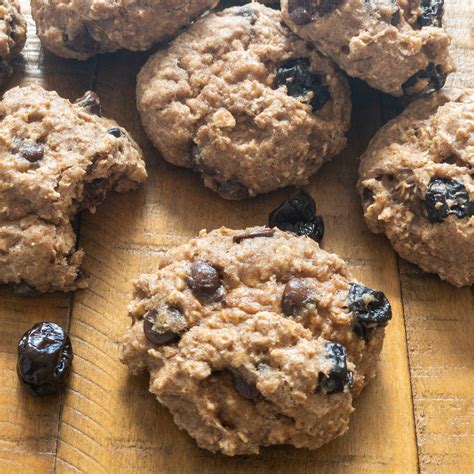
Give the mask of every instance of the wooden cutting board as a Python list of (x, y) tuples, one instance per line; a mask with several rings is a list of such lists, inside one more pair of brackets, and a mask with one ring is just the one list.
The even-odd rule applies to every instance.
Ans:
[[(317, 199), (318, 209), (325, 219), (327, 230), (323, 247), (344, 256), (356, 277), (367, 284), (382, 289), (391, 300), (395, 316), (389, 326), (377, 376), (357, 401), (349, 433), (315, 452), (284, 447), (263, 449), (261, 456), (228, 458), (198, 449), (192, 439), (176, 428), (168, 412), (147, 391), (147, 377), (131, 377), (118, 360), (117, 342), (129, 323), (126, 308), (131, 292), (131, 280), (141, 272), (153, 271), (160, 255), (171, 246), (184, 242), (203, 228), (211, 229), (223, 225), (236, 228), (266, 223), (269, 212), (291, 193), (287, 189), (243, 202), (226, 202), (204, 188), (196, 174), (164, 163), (146, 139), (135, 108), (135, 76), (148, 55), (125, 53), (101, 56), (84, 63), (59, 59), (44, 51), (34, 33), (35, 27), (29, 16), (29, 35), (23, 63), (18, 66), (13, 84), (38, 83), (72, 100), (91, 88), (99, 92), (105, 114), (127, 128), (144, 149), (150, 176), (144, 187), (133, 194), (110, 195), (95, 215), (80, 215), (79, 243), (87, 253), (85, 268), (92, 276), (89, 289), (70, 295), (56, 294), (27, 299), (15, 296), (9, 288), (0, 288), (0, 472), (183, 473), (359, 473), (474, 472), (474, 321), (473, 294), (470, 288), (456, 289), (397, 257), (384, 237), (371, 234), (363, 222), (361, 208), (355, 188), (358, 160), (372, 135), (392, 113), (395, 102), (353, 80), (354, 119), (347, 150), (320, 171), (307, 188)], [(44, 320), (56, 321), (69, 328), (75, 352), (74, 368), (68, 391), (61, 397), (34, 398), (19, 384), (16, 374), (16, 350), (18, 338), (35, 323)], [(446, 0), (446, 26), (453, 36), (452, 50), (459, 71), (449, 79), (449, 85), (474, 86), (474, 0)], [(28, 1), (22, 0), (24, 12), (29, 13)]]

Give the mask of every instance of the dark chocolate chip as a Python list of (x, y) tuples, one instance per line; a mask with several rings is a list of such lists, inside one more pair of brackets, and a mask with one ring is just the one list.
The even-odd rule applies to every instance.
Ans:
[(120, 128), (116, 128), (116, 127), (108, 130), (107, 133), (115, 137), (115, 138), (119, 138), (123, 136), (124, 134), (124, 133)]
[(327, 343), (325, 347), (326, 357), (332, 362), (332, 367), (328, 374), (321, 372), (318, 375), (318, 383), (316, 388), (316, 392), (324, 392), (327, 394), (331, 394), (343, 392), (345, 387), (351, 385), (352, 381), (352, 373), (347, 370), (347, 359), (346, 350), (343, 345), (336, 343)]
[(221, 286), (221, 280), (218, 271), (210, 264), (203, 262), (196, 262), (191, 265), (191, 272), (187, 280), (189, 286), (193, 292), (199, 295), (205, 295), (210, 296), (216, 293)]
[(145, 336), (149, 342), (156, 346), (160, 346), (174, 343), (179, 341), (181, 337), (180, 333), (186, 328), (186, 321), (182, 313), (179, 309), (172, 307), (166, 307), (159, 310), (151, 310), (144, 316), (143, 328)]
[(82, 97), (76, 100), (75, 104), (85, 109), (88, 113), (96, 115), (101, 117), (102, 115), (100, 100), (96, 93), (92, 91), (87, 91)]
[(64, 34), (63, 41), (65, 46), (75, 52), (92, 53), (98, 52), (100, 48), (100, 44), (94, 39), (91, 33), (87, 24), (84, 24), (76, 34), (72, 38)]
[(22, 141), (18, 140), (16, 143), (16, 149), (20, 156), (31, 163), (34, 163), (41, 160), (44, 156), (44, 148), (45, 148), (43, 143), (39, 143), (26, 141)]
[(421, 14), (417, 20), (417, 24), (421, 27), (427, 26), (442, 27), (442, 22), (444, 11), (444, 0), (422, 0), (420, 5), (421, 9)]
[(266, 228), (258, 228), (251, 231), (241, 234), (237, 235), (233, 237), (233, 242), (237, 243), (241, 243), (243, 240), (256, 238), (261, 237), (273, 237), (274, 233), (275, 233), (274, 229)]
[(469, 194), (463, 184), (456, 180), (446, 179), (434, 179), (430, 181), (426, 192), (424, 202), (427, 218), (433, 223), (440, 223), (450, 215), (453, 215), (460, 219), (472, 216), (474, 213), (474, 203), (471, 203)]
[(250, 383), (246, 381), (241, 372), (233, 368), (228, 369), (232, 376), (235, 388), (241, 397), (250, 400), (254, 400), (260, 397), (260, 393), (255, 385)]
[(54, 323), (43, 322), (36, 325), (22, 336), (18, 345), (18, 360), (17, 371), (20, 379), (30, 387), (35, 394), (44, 395), (55, 393), (64, 387), (71, 370), (73, 355), (72, 345), (69, 338), (61, 327)]
[(237, 200), (249, 198), (249, 191), (247, 187), (236, 179), (231, 177), (230, 179), (223, 181), (214, 178), (214, 182), (217, 192), (222, 195), (229, 199), (233, 199)]
[(303, 98), (312, 91), (313, 95), (309, 102), (314, 112), (318, 111), (330, 98), (329, 87), (323, 83), (321, 76), (311, 73), (309, 69), (310, 65), (309, 61), (304, 58), (287, 60), (278, 67), (276, 75), (276, 87), (286, 86), (288, 95), (294, 97)]
[(311, 300), (310, 296), (311, 296), (309, 288), (305, 284), (304, 280), (296, 278), (292, 278), (286, 285), (283, 292), (281, 303), (284, 314), (288, 316), (293, 316), (307, 304)]
[(269, 226), (278, 228), (285, 231), (291, 232), (299, 236), (307, 236), (319, 243), (323, 239), (324, 233), (324, 224), (323, 219), (320, 215), (316, 215), (316, 203), (309, 194), (301, 190), (297, 196), (283, 202), (279, 207), (272, 211), (269, 217)]
[(437, 66), (430, 62), (426, 69), (418, 72), (408, 79), (402, 86), (403, 91), (407, 95), (428, 94), (440, 89), (443, 87), (446, 81), (446, 75), (442, 70), (440, 66)]
[(383, 292), (376, 291), (358, 283), (352, 283), (349, 290), (348, 299), (348, 308), (353, 313), (355, 320), (354, 330), (358, 336), (368, 341), (370, 338), (374, 329), (380, 326), (385, 326), (392, 317), (391, 306)]

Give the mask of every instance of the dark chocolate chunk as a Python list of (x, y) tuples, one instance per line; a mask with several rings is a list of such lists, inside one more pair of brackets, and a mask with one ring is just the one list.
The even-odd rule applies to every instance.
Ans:
[(182, 331), (186, 328), (186, 321), (182, 313), (178, 308), (170, 307), (165, 307), (158, 310), (151, 310), (145, 315), (143, 323), (143, 328), (146, 339), (155, 346), (160, 346), (174, 343), (180, 340)]
[(23, 142), (19, 148), (19, 152), (23, 158), (32, 163), (36, 162), (40, 160), (44, 157), (44, 144), (40, 143), (30, 142)]
[(258, 228), (251, 231), (241, 234), (237, 235), (233, 237), (233, 242), (237, 243), (241, 243), (243, 240), (256, 238), (261, 237), (273, 237), (274, 233), (274, 229), (266, 228)]
[(296, 278), (291, 278), (286, 285), (283, 293), (281, 303), (284, 314), (288, 316), (293, 316), (307, 304), (311, 299), (311, 294), (309, 289), (305, 284), (304, 280)]
[(216, 293), (221, 286), (221, 280), (218, 271), (210, 264), (203, 262), (197, 262), (191, 265), (191, 273), (187, 280), (188, 284), (194, 293), (210, 296)]
[(250, 400), (254, 400), (260, 397), (260, 393), (255, 385), (250, 383), (246, 381), (241, 372), (233, 368), (228, 369), (232, 376), (235, 388), (241, 397)]

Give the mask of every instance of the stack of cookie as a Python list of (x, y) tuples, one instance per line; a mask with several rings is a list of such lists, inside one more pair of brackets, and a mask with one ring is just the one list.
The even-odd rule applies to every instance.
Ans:
[[(44, 45), (59, 56), (84, 60), (96, 54), (120, 49), (145, 50), (162, 40), (175, 38), (167, 47), (151, 55), (137, 79), (137, 106), (147, 135), (166, 161), (199, 172), (205, 185), (226, 199), (239, 200), (291, 185), (304, 186), (322, 165), (344, 149), (351, 116), (351, 96), (346, 74), (364, 80), (372, 87), (391, 95), (416, 97), (404, 112), (377, 133), (361, 160), (359, 187), (366, 220), (372, 232), (385, 232), (400, 255), (457, 286), (474, 284), (473, 167), (474, 157), (474, 94), (469, 90), (440, 91), (453, 67), (448, 53), (449, 37), (442, 27), (443, 2), (419, 0), (281, 0), (281, 11), (256, 2), (219, 10), (216, 0), (164, 0), (121, 2), (31, 0), (38, 34)], [(151, 390), (202, 448), (230, 455), (258, 453), (260, 446), (287, 444), (314, 449), (347, 431), (353, 400), (374, 374), (391, 308), (384, 295), (353, 280), (342, 260), (318, 247), (324, 229), (311, 198), (304, 193), (273, 212), (269, 226), (240, 230), (220, 229), (201, 235), (166, 255), (156, 273), (138, 278), (130, 311), (133, 322), (124, 339), (121, 358), (135, 372), (148, 370)], [(71, 224), (74, 214), (84, 209), (94, 210), (109, 189), (127, 191), (147, 177), (140, 150), (123, 128), (101, 116), (99, 99), (90, 91), (74, 105), (38, 87), (9, 90), (0, 106), (1, 149), (0, 188), (0, 282), (14, 284), (21, 293), (73, 290), (86, 284)], [(9, 25), (7, 58), (24, 43), (24, 31)], [(6, 3), (3, 25), (15, 5)]]

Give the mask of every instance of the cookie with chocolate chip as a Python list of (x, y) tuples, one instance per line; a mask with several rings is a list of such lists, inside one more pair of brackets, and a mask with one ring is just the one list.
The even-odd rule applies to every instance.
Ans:
[(284, 20), (294, 32), (303, 38), (313, 42), (321, 52), (330, 57), (349, 75), (367, 81), (372, 87), (396, 96), (430, 93), (443, 87), (447, 76), (453, 69), (448, 50), (450, 38), (442, 26), (443, 11), (443, 0), (337, 0), (282, 0), (281, 5)]
[(219, 0), (135, 0), (131, 2), (105, 2), (98, 0), (66, 1), (32, 0), (32, 14), (36, 23), (37, 33), (45, 47), (59, 56), (84, 60), (98, 53), (112, 52), (121, 49), (136, 51), (145, 51), (158, 42), (167, 40), (206, 11), (217, 4)]
[(457, 286), (474, 284), (474, 181), (473, 177), (474, 157), (474, 94), (472, 90), (452, 90), (436, 93), (432, 97), (416, 100), (400, 115), (386, 125), (377, 133), (362, 158), (360, 169), (359, 189), (362, 199), (366, 222), (373, 232), (386, 234), (396, 251), (404, 258), (419, 265), (424, 271), (436, 273), (443, 279)]
[(12, 283), (22, 295), (58, 290), (69, 291), (87, 284), (80, 267), (84, 252), (76, 249), (76, 241), (71, 222), (78, 212), (86, 209), (93, 213), (109, 190), (123, 192), (134, 188), (145, 179), (146, 173), (141, 151), (125, 130), (114, 121), (102, 117), (99, 99), (95, 93), (89, 91), (75, 104), (37, 86), (9, 89), (0, 105), (0, 284)]
[(146, 132), (166, 160), (176, 165), (191, 168), (201, 174), (205, 185), (228, 199), (242, 199), (289, 185), (303, 185), (327, 161), (342, 150), (346, 143), (345, 134), (350, 122), (351, 104), (347, 82), (333, 62), (321, 55), (282, 24), (280, 12), (257, 3), (241, 5), (202, 18), (176, 39), (169, 49), (156, 52), (139, 73), (137, 89), (137, 103)]
[(20, 3), (16, 0), (3, 0), (0, 4), (0, 87), (6, 83), (12, 72), (10, 64), (10, 60), (19, 54), (23, 48), (26, 40), (26, 21), (21, 12)]
[(135, 283), (134, 298), (129, 308), (133, 322), (122, 342), (121, 359), (135, 373), (147, 370), (150, 374), (150, 390), (171, 412), (177, 425), (188, 432), (202, 448), (228, 455), (258, 453), (261, 446), (285, 444), (314, 449), (347, 431), (354, 399), (375, 373), (376, 363), (383, 343), (384, 329), (392, 316), (390, 305), (383, 293), (369, 288), (355, 281), (340, 258), (324, 251), (311, 238), (273, 228), (258, 227), (239, 231), (223, 228), (207, 233), (203, 230), (198, 237), (164, 256), (155, 274), (141, 275)]

